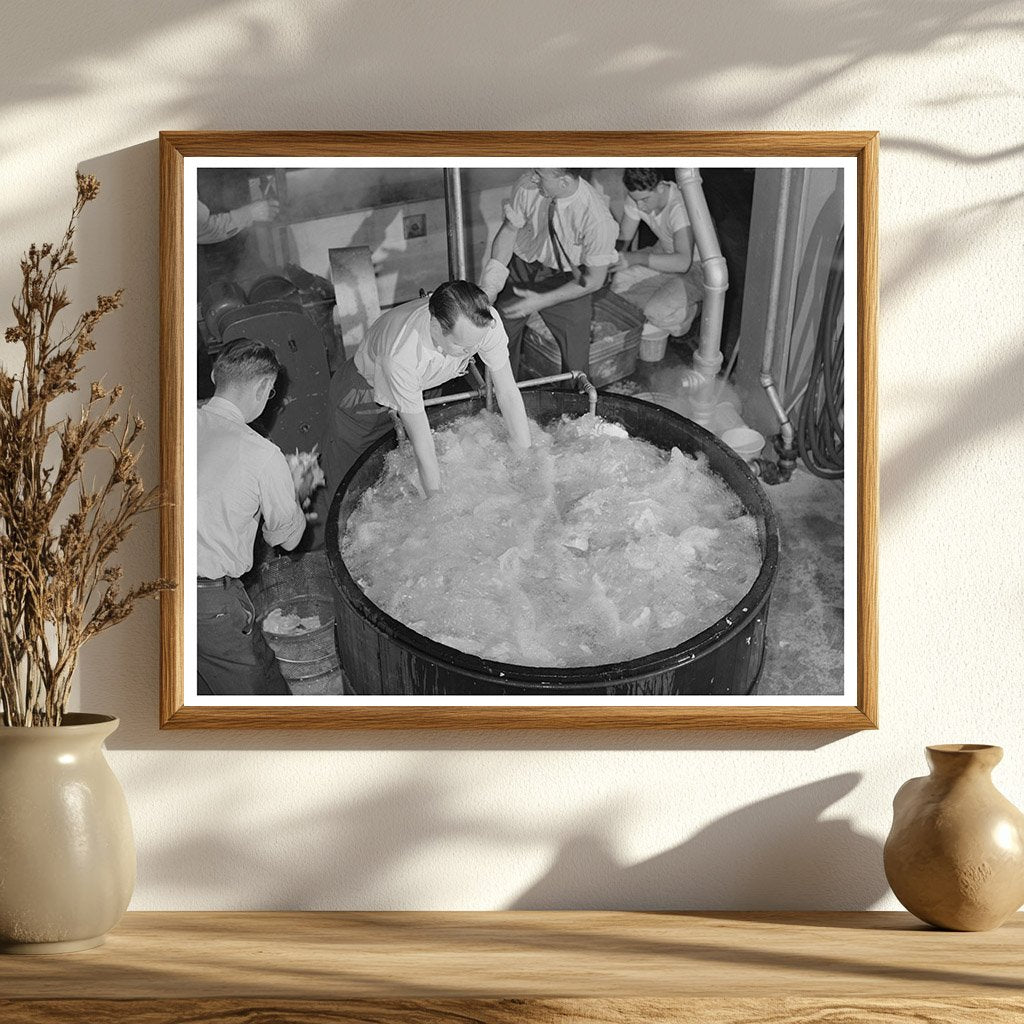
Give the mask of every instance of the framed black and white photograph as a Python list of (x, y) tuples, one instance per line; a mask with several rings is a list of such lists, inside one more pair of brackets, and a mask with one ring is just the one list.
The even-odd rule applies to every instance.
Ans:
[(877, 135), (873, 133), (325, 133), (163, 132), (161, 138), (162, 571), (179, 586), (162, 594), (163, 727), (456, 728), (874, 728), (877, 723), (875, 349), (877, 298)]

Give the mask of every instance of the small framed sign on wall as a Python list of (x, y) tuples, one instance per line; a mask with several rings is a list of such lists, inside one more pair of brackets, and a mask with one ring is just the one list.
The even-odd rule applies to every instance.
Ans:
[(162, 726), (173, 728), (872, 728), (877, 725), (876, 456), (877, 133), (328, 133), (166, 132), (161, 135), (161, 230), (163, 573), (181, 585), (162, 595)]

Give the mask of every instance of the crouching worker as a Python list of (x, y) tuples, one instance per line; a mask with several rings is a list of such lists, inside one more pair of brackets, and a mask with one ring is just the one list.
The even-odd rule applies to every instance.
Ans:
[(510, 367), (507, 335), (496, 312), (491, 308), (484, 292), (474, 284), (459, 280), (441, 284), (430, 297), (407, 302), (383, 314), (371, 326), (355, 354), (332, 377), (329, 390), (328, 423), (321, 445), (328, 504), (345, 475), (363, 453), (393, 427), (389, 409), (398, 413), (414, 452), (423, 493), (428, 497), (441, 490), (441, 480), (434, 442), (424, 405), (423, 392), (463, 374), (477, 353), (491, 372), (496, 396), (513, 444), (522, 450), (530, 447), (530, 433), (524, 405)]
[(263, 536), (269, 545), (293, 550), (302, 538), (308, 520), (302, 508), (313, 482), (306, 476), (297, 485), (285, 456), (275, 444), (246, 425), (261, 416), (271, 396), (281, 367), (272, 349), (257, 341), (239, 340), (222, 352), (211, 370), (216, 393), (197, 411), (197, 631), (198, 693), (225, 695), (289, 695), (289, 690), (255, 620), (255, 610), (239, 577), (252, 568), (254, 543), (261, 520)]
[(576, 169), (538, 168), (518, 179), (510, 199), (503, 205), (504, 215), (479, 282), (498, 308), (508, 335), (513, 374), (520, 380), (522, 340), (528, 317), (537, 311), (561, 349), (562, 371), (589, 371), (593, 295), (605, 285), (609, 266), (616, 262), (615, 242), (616, 226), (604, 200)]
[(612, 269), (615, 275), (612, 290), (643, 310), (645, 319), (644, 336), (652, 339), (683, 335), (690, 329), (703, 295), (703, 278), (699, 258), (695, 260), (694, 235), (680, 189), (676, 183), (662, 179), (656, 168), (624, 169), (623, 180), (627, 193), (619, 234), (620, 243), (628, 245), (636, 235), (641, 220), (651, 228), (658, 239), (653, 246), (632, 252), (620, 252), (619, 261)]

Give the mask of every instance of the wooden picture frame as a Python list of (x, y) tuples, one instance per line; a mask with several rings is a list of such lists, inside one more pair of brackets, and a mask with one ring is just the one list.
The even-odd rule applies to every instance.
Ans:
[[(161, 595), (161, 677), (160, 722), (162, 728), (445, 729), (806, 729), (853, 730), (877, 728), (877, 579), (878, 469), (876, 431), (877, 211), (878, 135), (872, 132), (163, 132), (160, 136), (161, 463), (164, 498), (161, 539), (162, 572), (180, 586)], [(846, 594), (856, 593), (856, 625), (846, 629), (847, 682), (842, 701), (776, 699), (753, 704), (728, 699), (682, 704), (619, 696), (583, 704), (546, 695), (544, 702), (499, 701), (453, 704), (422, 697), (390, 702), (322, 705), (297, 699), (288, 703), (233, 702), (211, 705), (188, 695), (186, 680), (186, 520), (187, 502), (185, 462), (186, 244), (185, 220), (187, 168), (198, 160), (249, 161), (264, 167), (297, 159), (364, 160), (441, 160), (452, 164), (481, 159), (549, 166), (570, 155), (585, 167), (598, 167), (602, 159), (668, 166), (675, 160), (699, 167), (717, 160), (742, 160), (757, 168), (785, 160), (798, 167), (825, 160), (846, 166), (846, 210), (856, 209), (856, 232), (847, 231), (847, 254), (855, 253), (856, 289), (846, 284), (847, 303), (856, 298), (856, 339), (855, 382), (847, 381), (847, 396), (855, 389), (856, 431), (856, 585), (847, 580)], [(406, 231), (422, 232), (422, 222), (413, 220)]]

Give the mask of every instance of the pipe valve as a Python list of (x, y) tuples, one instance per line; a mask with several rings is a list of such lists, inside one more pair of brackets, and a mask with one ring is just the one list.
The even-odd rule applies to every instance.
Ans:
[(581, 371), (572, 371), (572, 378), (577, 391), (584, 392), (588, 395), (589, 405), (589, 411), (591, 415), (595, 415), (598, 393), (596, 388), (585, 374)]

